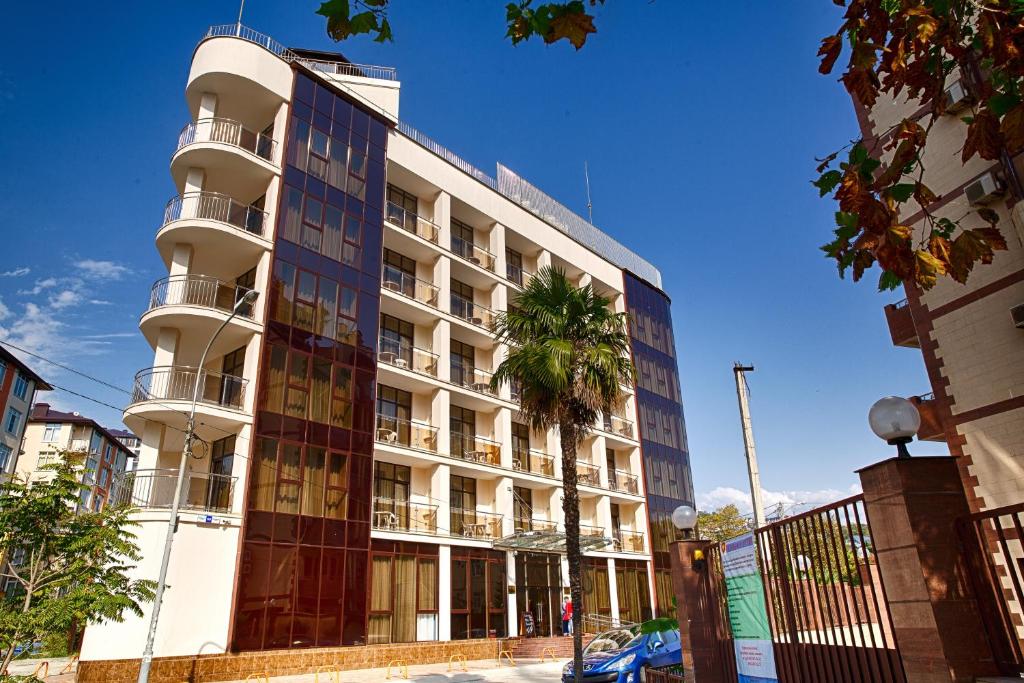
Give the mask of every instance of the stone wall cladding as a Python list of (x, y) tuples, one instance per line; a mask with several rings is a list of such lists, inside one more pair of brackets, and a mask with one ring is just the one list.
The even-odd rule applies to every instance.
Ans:
[[(251, 673), (264, 673), (271, 677), (291, 675), (311, 674), (323, 666), (339, 670), (349, 670), (387, 667), (390, 660), (401, 659), (408, 665), (448, 662), (451, 655), (462, 654), (469, 660), (496, 659), (498, 651), (511, 648), (513, 640), (481, 639), (459, 641), (403, 643), (399, 644), (313, 649), (230, 653), (154, 659), (150, 679), (154, 683), (202, 683), (243, 679)], [(78, 663), (77, 683), (134, 683), (137, 679), (140, 659), (85, 661)]]

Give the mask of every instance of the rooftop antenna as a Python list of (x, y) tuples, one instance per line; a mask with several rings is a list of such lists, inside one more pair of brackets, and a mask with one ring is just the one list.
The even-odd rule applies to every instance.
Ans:
[(589, 222), (593, 225), (592, 203), (591, 198), (589, 178), (588, 165), (587, 161), (584, 162), (585, 179), (587, 198), (587, 203)]
[(244, 9), (245, 0), (241, 0), (237, 24), (239, 28), (239, 33), (242, 22), (242, 17)]

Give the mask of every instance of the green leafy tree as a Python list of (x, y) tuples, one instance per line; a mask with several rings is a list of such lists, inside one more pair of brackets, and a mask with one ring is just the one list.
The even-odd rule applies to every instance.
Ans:
[[(879, 134), (878, 139), (860, 139), (821, 160), (814, 183), (823, 197), (830, 194), (838, 204), (833, 240), (821, 248), (837, 263), (841, 277), (849, 269), (856, 282), (876, 263), (881, 267), (879, 289), (892, 289), (904, 282), (928, 290), (943, 276), (964, 284), (976, 264), (992, 263), (995, 251), (1007, 249), (1006, 239), (997, 227), (999, 213), (986, 207), (957, 216), (939, 216), (935, 204), (940, 199), (925, 182), (925, 158), (954, 165), (953, 150), (929, 149), (931, 129), (948, 111), (946, 80), (957, 70), (971, 105), (962, 117), (964, 141), (958, 162), (966, 164), (974, 158), (1001, 162), (1011, 178), (1012, 157), (1024, 150), (1024, 21), (1024, 5), (1018, 0), (849, 0), (833, 0), (845, 9), (840, 27), (821, 41), (819, 72), (829, 75), (845, 50), (847, 65), (840, 79), (846, 90), (862, 105), (871, 109), (881, 96), (899, 102), (903, 97), (919, 105), (919, 111)], [(901, 222), (901, 216), (921, 214), (923, 227), (913, 228)]]
[(129, 509), (109, 506), (99, 512), (79, 511), (80, 494), (84, 487), (78, 479), (82, 458), (80, 454), (62, 453), (55, 464), (44, 466), (45, 478), (30, 483), (17, 476), (0, 485), (0, 565), (16, 583), (16, 589), (0, 599), (0, 649), (5, 652), (0, 671), (5, 672), (13, 657), (16, 646), (68, 631), (77, 625), (100, 619), (120, 621), (126, 612), (142, 616), (140, 604), (153, 599), (155, 582), (129, 579), (128, 572), (140, 557)]
[(496, 316), (495, 331), (499, 340), (508, 346), (508, 353), (495, 372), (491, 385), (495, 389), (505, 382), (516, 382), (521, 388), (521, 414), (537, 430), (558, 427), (562, 459), (563, 505), (571, 598), (574, 606), (573, 623), (575, 680), (582, 680), (582, 595), (579, 497), (577, 489), (577, 448), (592, 429), (601, 411), (606, 412), (621, 400), (620, 383), (631, 382), (633, 377), (625, 314), (612, 312), (609, 299), (599, 294), (589, 285), (577, 289), (561, 269), (545, 266), (510, 301), (509, 310)]
[(708, 541), (724, 542), (751, 531), (750, 522), (742, 516), (735, 505), (730, 504), (710, 512), (698, 512), (697, 528), (700, 539)]
[[(589, 35), (595, 33), (594, 17), (586, 10), (604, 4), (605, 0), (573, 0), (558, 2), (542, 2), (534, 5), (532, 0), (521, 0), (506, 4), (507, 36), (513, 44), (518, 44), (535, 36), (550, 44), (563, 40), (570, 42), (577, 50), (583, 47)], [(393, 41), (393, 34), (389, 20), (390, 0), (328, 0), (322, 3), (316, 13), (327, 18), (327, 34), (336, 42), (361, 34), (371, 35), (376, 42)]]

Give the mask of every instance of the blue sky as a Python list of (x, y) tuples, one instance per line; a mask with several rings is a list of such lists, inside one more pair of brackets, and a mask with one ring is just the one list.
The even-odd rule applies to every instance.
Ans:
[[(327, 39), (314, 2), (248, 0), (244, 22), (290, 46), (341, 50), (353, 61), (397, 66), (402, 84), (401, 117), (489, 173), (499, 160), (585, 216), (583, 161), (589, 161), (595, 224), (659, 265), (673, 305), (690, 449), (698, 497), (706, 507), (742, 498), (746, 476), (731, 366), (738, 359), (758, 367), (750, 379), (755, 433), (767, 499), (813, 502), (843, 494), (857, 481), (853, 470), (889, 454), (867, 427), (866, 410), (881, 395), (926, 393), (929, 389), (919, 352), (891, 346), (881, 306), (901, 296), (877, 294), (872, 283), (843, 282), (816, 248), (827, 240), (833, 207), (810, 186), (814, 161), (858, 134), (849, 99), (834, 78), (817, 75), (816, 45), (839, 21), (840, 8), (814, 0), (770, 3), (639, 2), (612, 0), (598, 14), (598, 33), (579, 54), (567, 45), (512, 47), (503, 37), (504, 0), (393, 3), (394, 44), (379, 45), (360, 38), (339, 47)], [(0, 78), (0, 116), (8, 133), (0, 138), (0, 224), (6, 249), (0, 258), (0, 335), (129, 390), (135, 371), (152, 363), (152, 352), (135, 327), (153, 281), (166, 274), (152, 242), (165, 204), (174, 192), (167, 165), (178, 132), (188, 117), (183, 95), (192, 50), (208, 25), (235, 21), (236, 2), (20, 4), (9, 8)], [(122, 406), (127, 395), (33, 360), (33, 366), (55, 384)], [(62, 392), (52, 392), (49, 402), (119, 425), (119, 413)], [(940, 453), (939, 446), (925, 443), (917, 452)]]

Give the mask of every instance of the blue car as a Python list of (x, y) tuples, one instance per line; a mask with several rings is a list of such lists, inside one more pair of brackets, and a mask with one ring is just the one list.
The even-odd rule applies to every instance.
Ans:
[[(641, 634), (639, 625), (618, 628), (599, 634), (588, 644), (583, 653), (583, 682), (588, 683), (640, 683), (646, 680), (645, 672), (648, 667), (658, 668), (675, 664), (681, 665), (682, 655), (678, 629), (649, 634)], [(573, 662), (569, 661), (563, 669), (562, 676), (563, 683), (573, 683)]]

